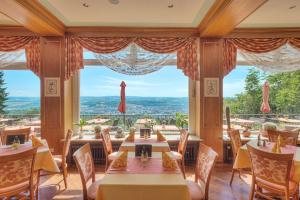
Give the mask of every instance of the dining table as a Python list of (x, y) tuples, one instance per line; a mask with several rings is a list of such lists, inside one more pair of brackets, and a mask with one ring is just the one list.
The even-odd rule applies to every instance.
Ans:
[[(45, 144), (43, 146), (39, 147), (38, 147), (35, 159), (34, 168), (34, 170), (43, 170), (56, 173), (60, 172), (59, 168), (56, 162), (55, 161), (46, 141), (47, 140), (43, 140), (41, 141)], [(27, 150), (32, 148), (32, 146), (31, 142), (27, 142), (24, 144), (20, 144), (17, 148), (13, 148), (12, 145), (6, 145), (0, 146), (0, 156), (2, 156), (13, 155)]]
[[(300, 147), (298, 147), (290, 145), (285, 145), (287, 146), (281, 147), (281, 153), (290, 153), (294, 154), (293, 171), (292, 176), (292, 180), (296, 182), (300, 182)], [(246, 144), (242, 146), (241, 146), (238, 151), (234, 162), (233, 169), (250, 169), (251, 167), (251, 162), (249, 153)], [(266, 142), (266, 146), (263, 146), (261, 143), (258, 147), (258, 143), (257, 140), (252, 140), (247, 143), (247, 144), (257, 149), (269, 152), (272, 152), (272, 148), (275, 143), (273, 142)]]
[(171, 150), (167, 141), (157, 141), (157, 137), (156, 135), (152, 135), (148, 138), (147, 139), (143, 138), (138, 135), (135, 135), (135, 138), (133, 142), (124, 140), (121, 145), (119, 149), (121, 151), (129, 151), (134, 152), (135, 150), (135, 145), (138, 144), (151, 144), (152, 146), (152, 152), (160, 152), (164, 151), (168, 152)]
[(162, 165), (162, 152), (153, 152), (152, 157), (147, 159), (146, 161), (142, 161), (139, 157), (135, 157), (134, 152), (128, 152), (127, 167), (114, 169), (111, 164), (97, 189), (96, 200), (109, 200), (113, 199), (132, 200), (161, 200), (159, 199), (168, 200), (190, 200), (190, 194), (188, 188), (187, 183), (183, 177), (180, 169), (178, 166), (174, 169), (165, 169)]

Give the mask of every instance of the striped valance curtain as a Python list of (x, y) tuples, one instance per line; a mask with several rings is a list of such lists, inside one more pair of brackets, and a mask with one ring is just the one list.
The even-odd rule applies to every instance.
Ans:
[(72, 36), (68, 35), (70, 36), (66, 36), (66, 69), (65, 80), (69, 79), (76, 71), (83, 68), (83, 48), (84, 48), (95, 53), (107, 54), (116, 52), (126, 48), (129, 44), (134, 43), (146, 50), (151, 52), (158, 53), (170, 53), (177, 52), (177, 67), (183, 71), (185, 75), (194, 80), (199, 80), (199, 73), (197, 55), (197, 38), (192, 37), (186, 38), (153, 37), (140, 38), (124, 37), (88, 37)]
[[(26, 58), (27, 68), (33, 71), (36, 75), (40, 76), (40, 70), (41, 66), (40, 57), (40, 41), (39, 37), (33, 36), (0, 36), (0, 52), (12, 52), (17, 51), (23, 49), (25, 49)], [(3, 59), (6, 58), (7, 60), (7, 57), (3, 55)]]
[(231, 39), (224, 39), (224, 67), (223, 72), (224, 76), (228, 74), (229, 72), (235, 68), (237, 59), (237, 51), (238, 49), (246, 53), (249, 52), (249, 53), (262, 54), (277, 50), (279, 48), (287, 44), (290, 45), (300, 51), (300, 39), (298, 38), (235, 38)]

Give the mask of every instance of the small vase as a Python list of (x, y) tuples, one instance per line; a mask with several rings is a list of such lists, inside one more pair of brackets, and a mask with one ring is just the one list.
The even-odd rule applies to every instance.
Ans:
[(79, 139), (82, 139), (84, 137), (84, 133), (83, 130), (80, 130), (79, 135)]

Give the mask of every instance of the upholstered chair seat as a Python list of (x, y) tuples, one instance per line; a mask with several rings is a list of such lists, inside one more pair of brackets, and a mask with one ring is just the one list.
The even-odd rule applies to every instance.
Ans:
[(178, 153), (180, 152), (175, 151), (171, 151), (171, 153), (174, 159), (179, 160), (183, 159), (182, 158), (182, 154)]
[(205, 185), (204, 183), (200, 184), (199, 182), (199, 184), (193, 181), (187, 180), (187, 183), (191, 198), (191, 200), (201, 200), (205, 199)]
[(89, 200), (93, 200), (96, 199), (97, 190), (102, 180), (98, 180), (94, 182), (87, 188), (87, 195)]
[[(257, 181), (257, 185), (263, 187), (263, 188), (267, 188), (271, 191), (275, 189), (277, 191), (282, 191), (282, 195), (284, 195), (284, 193), (285, 187), (281, 185), (267, 181), (263, 179), (257, 177), (256, 180)], [(290, 181), (289, 182), (289, 191), (291, 195), (296, 193), (297, 191), (297, 186), (296, 182)]]
[(117, 158), (118, 156), (118, 152), (112, 152), (112, 153), (108, 155), (108, 158), (110, 162)]
[(58, 166), (59, 167), (61, 168), (62, 164), (62, 155), (55, 155), (53, 156), (54, 160)]

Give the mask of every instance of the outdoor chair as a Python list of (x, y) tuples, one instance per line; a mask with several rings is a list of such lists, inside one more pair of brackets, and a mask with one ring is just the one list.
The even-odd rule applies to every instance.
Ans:
[(256, 149), (253, 147), (247, 144), (247, 147), (250, 155), (252, 168), (252, 181), (250, 193), (249, 200), (253, 199), (254, 195), (262, 197), (268, 199), (273, 199), (273, 197), (278, 197), (281, 199), (289, 200), (291, 196), (293, 200), (297, 200), (299, 191), (299, 183), (293, 182), (291, 179), (291, 171), (293, 160), (294, 154), (281, 154), (268, 152)]
[(187, 184), (190, 192), (191, 198), (191, 200), (208, 200), (209, 190), (209, 185), (213, 167), (214, 167), (215, 162), (218, 155), (215, 151), (211, 148), (203, 144), (200, 144), (197, 159), (195, 171), (195, 180), (193, 181), (187, 180)]
[(178, 146), (178, 150), (176, 151), (171, 151), (172, 154), (174, 158), (175, 158), (179, 165), (182, 171), (184, 178), (186, 178), (185, 173), (185, 154), (188, 140), (189, 134), (186, 130), (181, 130), (180, 136), (180, 140)]
[(37, 148), (32, 148), (31, 149), (17, 153), (12, 155), (0, 156), (0, 199), (10, 199), (13, 197), (20, 199), (21, 198), (26, 198), (23, 193), (29, 192), (30, 200), (34, 200), (34, 195), (38, 200), (38, 172), (34, 172), (34, 165)]
[[(75, 159), (76, 166), (79, 172), (82, 184), (83, 190), (83, 199), (86, 200), (92, 200), (96, 199), (97, 190), (100, 184), (101, 180), (96, 181), (95, 176), (95, 169), (91, 152), (90, 145), (91, 144), (87, 143), (75, 152), (73, 155), (74, 161)], [(91, 183), (88, 187), (87, 183), (91, 180)]]

